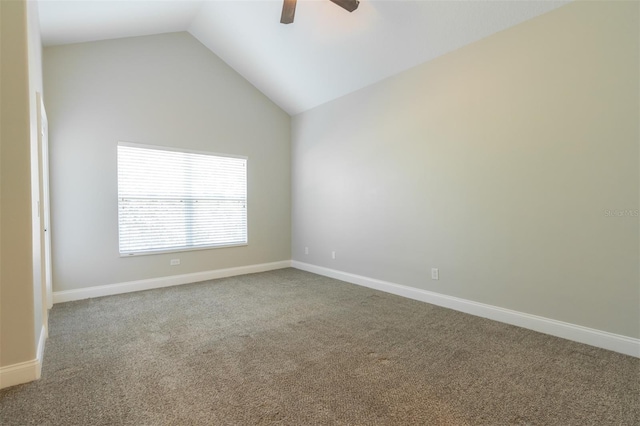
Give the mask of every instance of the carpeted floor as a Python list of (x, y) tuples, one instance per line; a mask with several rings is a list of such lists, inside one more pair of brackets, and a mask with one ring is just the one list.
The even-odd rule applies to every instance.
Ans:
[(640, 425), (640, 360), (630, 357), (364, 288), (293, 269), (287, 269), (182, 286), (60, 304), (52, 309), (41, 380), (0, 391), (0, 425), (251, 425), (256, 424), (323, 425)]

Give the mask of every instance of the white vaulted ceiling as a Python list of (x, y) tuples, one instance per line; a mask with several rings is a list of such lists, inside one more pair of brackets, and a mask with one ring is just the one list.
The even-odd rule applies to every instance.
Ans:
[(131, 0), (39, 0), (42, 39), (45, 46), (180, 31), (188, 31), (288, 113), (294, 115), (366, 86), (566, 4), (569, 1), (519, 0), (497, 1), (478, 0), (454, 1), (361, 0), (359, 8), (351, 14), (327, 0), (299, 0), (293, 25), (279, 24), (282, 0), (212, 0), (206, 1), (172, 0), (139, 1)]

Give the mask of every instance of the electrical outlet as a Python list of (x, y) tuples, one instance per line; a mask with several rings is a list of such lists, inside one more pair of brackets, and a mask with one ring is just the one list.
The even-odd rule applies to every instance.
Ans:
[(439, 278), (439, 272), (438, 268), (432, 268), (431, 271), (431, 279), (434, 280), (438, 280)]
[(309, 253), (309, 248), (307, 247), (305, 247), (304, 252), (305, 255), (308, 255)]
[(331, 254), (332, 259), (336, 259), (336, 252), (334, 251), (332, 251)]
[(173, 266), (180, 265), (180, 259), (171, 259), (170, 261), (170, 265)]

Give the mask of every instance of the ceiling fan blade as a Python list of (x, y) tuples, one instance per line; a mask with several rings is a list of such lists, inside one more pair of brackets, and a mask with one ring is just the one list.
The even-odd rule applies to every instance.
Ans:
[(289, 24), (293, 22), (295, 14), (297, 0), (284, 0), (283, 5), (282, 13), (280, 22), (283, 24)]
[(357, 0), (329, 0), (331, 1), (337, 5), (350, 12), (352, 12), (357, 9), (359, 5), (359, 1)]

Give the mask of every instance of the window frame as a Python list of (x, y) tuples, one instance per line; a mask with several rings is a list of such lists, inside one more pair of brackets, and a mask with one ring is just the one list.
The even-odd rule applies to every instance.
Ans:
[[(116, 148), (116, 182), (117, 216), (118, 238), (118, 249), (119, 257), (123, 258), (127, 257), (195, 251), (249, 246), (249, 215), (248, 211), (249, 201), (249, 160), (247, 156), (214, 152), (167, 146), (155, 145), (123, 141), (118, 141)], [(120, 188), (120, 160), (118, 149), (120, 146), (162, 151), (212, 156), (216, 157), (240, 159), (244, 160), (245, 170), (245, 225), (246, 235), (245, 242), (233, 243), (225, 243), (202, 246), (189, 246), (155, 249), (132, 252), (124, 252), (120, 251), (121, 232), (120, 219), (120, 209), (121, 205)]]

